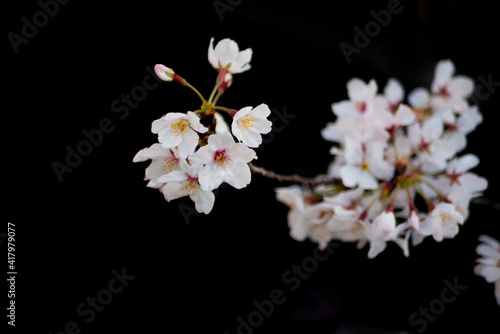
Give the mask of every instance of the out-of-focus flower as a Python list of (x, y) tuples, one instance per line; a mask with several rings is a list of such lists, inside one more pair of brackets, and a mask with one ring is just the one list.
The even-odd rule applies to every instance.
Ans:
[(494, 283), (495, 288), (494, 293), (498, 305), (500, 305), (500, 242), (489, 236), (485, 235), (481, 235), (478, 240), (482, 243), (477, 246), (476, 253), (482, 257), (476, 260), (479, 264), (475, 266), (474, 271), (476, 275), (484, 277), (488, 283)]

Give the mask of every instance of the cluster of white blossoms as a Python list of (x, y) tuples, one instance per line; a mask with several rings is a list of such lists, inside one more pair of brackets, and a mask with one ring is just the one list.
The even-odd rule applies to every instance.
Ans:
[(337, 143), (330, 150), (335, 159), (329, 167), (325, 182), (277, 188), (277, 199), (290, 207), (288, 218), (291, 236), (300, 241), (309, 238), (323, 248), (333, 239), (348, 242), (356, 242), (359, 248), (369, 243), (368, 257), (373, 258), (385, 249), (388, 242), (393, 242), (402, 248), (405, 255), (409, 256), (409, 240), (415, 246), (428, 236), (439, 242), (446, 238), (453, 238), (468, 215), (469, 202), (487, 188), (487, 180), (469, 171), (479, 164), (479, 159), (473, 154), (456, 155), (466, 147), (467, 141), (466, 136), (482, 122), (482, 117), (477, 107), (469, 104), (467, 100), (475, 88), (470, 78), (454, 75), (454, 65), (449, 59), (438, 62), (430, 91), (424, 88), (417, 88), (409, 94), (405, 103), (405, 91), (398, 80), (390, 79), (380, 94), (375, 80), (367, 82), (354, 78), (347, 83), (348, 100), (332, 104), (332, 110), (336, 117), (335, 122), (327, 124), (321, 133), (324, 139)]
[[(276, 188), (276, 199), (289, 206), (288, 221), (291, 236), (298, 241), (311, 240), (324, 250), (331, 240), (357, 243), (358, 249), (369, 243), (368, 257), (373, 258), (386, 249), (388, 242), (395, 242), (409, 257), (409, 242), (416, 246), (429, 236), (438, 242), (455, 237), (469, 214), (469, 202), (481, 194), (488, 186), (486, 179), (469, 171), (480, 163), (474, 154), (457, 155), (467, 147), (467, 136), (483, 121), (477, 106), (469, 104), (468, 99), (474, 90), (473, 81), (467, 77), (455, 75), (455, 65), (449, 60), (438, 61), (431, 89), (417, 88), (405, 98), (405, 90), (398, 80), (390, 78), (381, 94), (374, 79), (367, 82), (354, 78), (347, 83), (348, 100), (331, 104), (336, 121), (328, 124), (321, 132), (324, 139), (336, 143), (329, 152), (335, 157), (326, 174), (311, 179), (296, 175), (281, 175), (251, 164), (257, 157), (254, 149), (262, 144), (262, 135), (271, 132), (272, 123), (267, 119), (271, 112), (267, 105), (250, 106), (237, 110), (217, 105), (218, 98), (232, 85), (233, 75), (250, 69), (252, 49), (240, 51), (237, 42), (224, 38), (214, 47), (213, 37), (208, 48), (208, 61), (218, 73), (214, 87), (208, 99), (170, 68), (160, 64), (154, 67), (160, 80), (178, 83), (192, 89), (201, 100), (200, 109), (184, 112), (171, 112), (152, 122), (151, 131), (157, 135), (158, 142), (138, 152), (132, 161), (151, 161), (145, 172), (148, 187), (160, 190), (167, 201), (187, 196), (193, 201), (198, 212), (207, 214), (213, 209), (215, 198), (213, 191), (224, 182), (240, 190), (250, 184), (252, 171), (280, 181), (296, 183), (292, 186)], [(500, 306), (500, 242), (483, 234), (476, 252), (481, 256), (475, 269), (476, 274), (495, 284), (495, 295)]]
[[(234, 74), (249, 70), (252, 53), (251, 49), (240, 51), (237, 43), (229, 39), (223, 39), (214, 47), (212, 38), (208, 52), (208, 61), (218, 72), (215, 86), (209, 98), (205, 99), (200, 93), (183, 78), (177, 75), (172, 69), (160, 64), (155, 66), (155, 72), (162, 81), (174, 81), (190, 88), (200, 97), (202, 103), (200, 109), (184, 113), (170, 112), (152, 123), (151, 132), (158, 135), (158, 142), (147, 148), (140, 150), (134, 157), (133, 162), (152, 160), (146, 169), (145, 178), (148, 187), (159, 189), (167, 201), (187, 196), (194, 202), (197, 211), (207, 214), (212, 210), (215, 199), (213, 191), (224, 182), (238, 189), (246, 187), (251, 182), (251, 173), (248, 163), (258, 157), (252, 148), (257, 148), (262, 142), (262, 135), (271, 131), (272, 124), (267, 118), (271, 112), (268, 106), (264, 104), (254, 107), (245, 107), (239, 111), (216, 105), (217, 100), (232, 83)], [(233, 120), (229, 127), (223, 115), (216, 111), (221, 111)]]

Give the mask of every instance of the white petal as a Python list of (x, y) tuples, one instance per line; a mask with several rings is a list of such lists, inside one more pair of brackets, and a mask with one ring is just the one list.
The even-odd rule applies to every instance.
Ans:
[(500, 251), (500, 242), (497, 240), (489, 236), (485, 235), (481, 235), (479, 238), (479, 241), (483, 242)]
[(389, 100), (390, 103), (398, 103), (402, 101), (404, 97), (404, 89), (400, 82), (396, 79), (392, 78), (390, 78), (384, 89), (384, 93), (385, 97)]
[(186, 182), (170, 182), (165, 185), (162, 189), (162, 191), (167, 201), (173, 200), (188, 195), (181, 189), (188, 183)]
[(221, 63), (222, 67), (225, 67), (235, 59), (238, 54), (239, 50), (238, 46), (236, 42), (230, 39), (226, 38), (218, 42), (218, 43), (215, 47), (214, 51), (215, 55), (220, 63)]
[(351, 188), (355, 187), (358, 182), (358, 178), (361, 173), (361, 170), (357, 167), (349, 165), (345, 165), (340, 168), (340, 176), (344, 185), (349, 188)]
[(207, 146), (204, 146), (200, 148), (195, 152), (189, 156), (189, 159), (190, 163), (202, 165), (205, 164), (212, 162), (214, 159), (214, 152), (211, 148)]
[(479, 255), (487, 258), (491, 258), (496, 260), (496, 259), (500, 260), (500, 254), (499, 250), (492, 247), (486, 244), (481, 244), (477, 246), (476, 251)]
[(454, 96), (465, 97), (467, 97), (471, 95), (474, 89), (474, 85), (473, 81), (469, 78), (461, 76), (455, 76), (449, 84), (448, 88), (450, 93)]
[(480, 162), (478, 157), (472, 154), (468, 154), (464, 155), (458, 159), (455, 172), (459, 173), (463, 173), (477, 166)]
[(219, 187), (223, 180), (222, 176), (214, 170), (216, 168), (212, 165), (208, 165), (203, 168), (202, 172), (200, 172), (199, 177), (199, 182), (202, 189), (203, 190), (207, 191), (211, 191), (216, 188)]
[(334, 113), (337, 117), (341, 117), (343, 116), (350, 115), (352, 116), (357, 114), (357, 110), (353, 102), (347, 100), (332, 104), (332, 109)]
[(416, 88), (409, 94), (408, 99), (409, 102), (411, 106), (419, 108), (424, 107), (426, 106), (429, 101), (430, 95), (427, 89), (423, 88)]
[(215, 197), (214, 193), (207, 191), (205, 191), (199, 188), (195, 196), (191, 196), (191, 199), (194, 201), (196, 210), (201, 213), (209, 214), (212, 209), (214, 205)]
[(252, 107), (250, 106), (246, 107), (245, 107), (236, 112), (236, 113), (233, 117), (233, 123), (239, 119), (247, 115), (252, 111)]
[(218, 112), (215, 112), (214, 116), (215, 116), (216, 121), (216, 125), (215, 129), (216, 133), (221, 134), (221, 133), (230, 132), (229, 127), (223, 116)]
[(232, 60), (230, 69), (229, 69), (231, 73), (240, 73), (250, 69), (250, 67), (249, 63), (251, 60), (253, 52), (252, 49), (248, 48), (248, 49), (242, 51), (238, 53), (236, 57)]
[(252, 110), (252, 114), (253, 114), (261, 118), (267, 118), (271, 113), (271, 111), (267, 105), (263, 103), (259, 105)]
[(213, 43), (214, 43), (214, 38), (212, 37), (210, 41), (210, 43), (208, 51), (208, 59), (211, 65), (216, 69), (220, 68), (219, 67), (218, 60), (215, 54)]
[(161, 177), (158, 178), (158, 182), (164, 183), (175, 182), (181, 182), (186, 181), (188, 180), (188, 176), (184, 172), (180, 171), (173, 171), (169, 173), (161, 176)]
[(487, 266), (482, 269), (481, 274), (486, 280), (489, 284), (490, 283), (494, 282), (500, 279), (500, 268), (497, 267)]
[(223, 180), (232, 186), (237, 189), (241, 189), (247, 186), (251, 181), (251, 172), (249, 166), (246, 164), (236, 163), (231, 165), (232, 172), (232, 176), (230, 178), (226, 178)]
[(170, 128), (165, 128), (158, 133), (158, 140), (162, 145), (163, 147), (168, 148), (172, 148), (177, 146), (182, 142), (183, 138), (183, 136), (179, 135), (178, 134), (173, 132)]
[(189, 121), (190, 127), (194, 130), (200, 133), (204, 133), (208, 131), (209, 129), (201, 124), (200, 119), (194, 112), (188, 111), (187, 114)]
[(350, 80), (349, 80), (347, 84), (347, 88), (349, 99), (352, 101), (357, 101), (364, 100), (365, 96), (365, 91), (367, 87), (366, 83), (362, 80), (358, 78), (354, 78)]
[(230, 159), (233, 161), (240, 163), (248, 163), (253, 160), (257, 158), (255, 151), (240, 143), (236, 143), (228, 149), (227, 153)]
[(442, 87), (449, 82), (453, 75), (455, 71), (455, 66), (451, 60), (441, 60), (436, 64), (435, 74), (433, 82), (432, 87), (433, 92), (436, 92)]
[(361, 172), (358, 176), (358, 184), (360, 188), (369, 190), (372, 189), (376, 189), (379, 185), (377, 181), (372, 175), (367, 172)]
[(199, 137), (197, 133), (190, 129), (186, 131), (186, 132), (182, 137), (182, 141), (179, 143), (178, 148), (178, 152), (181, 158), (186, 158), (195, 151), (196, 147), (197, 146), (199, 141)]
[(231, 134), (229, 133), (225, 133), (221, 134), (213, 134), (209, 136), (208, 140), (208, 144), (211, 148), (215, 150), (224, 149), (233, 145), (235, 142)]
[(345, 141), (345, 146), (344, 157), (347, 163), (353, 165), (360, 164), (362, 163), (363, 155), (363, 151), (361, 143), (357, 140), (350, 137), (347, 137)]
[(413, 112), (411, 108), (401, 103), (395, 115), (395, 118), (397, 125), (408, 125), (414, 122), (415, 118), (415, 114)]
[(241, 132), (241, 140), (244, 144), (248, 146), (248, 147), (255, 148), (259, 147), (262, 142), (262, 138), (260, 134), (252, 131), (247, 130)]

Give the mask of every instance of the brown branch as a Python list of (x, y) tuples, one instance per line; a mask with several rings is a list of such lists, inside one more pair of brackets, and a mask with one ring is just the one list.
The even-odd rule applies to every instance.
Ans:
[(249, 167), (253, 173), (257, 173), (267, 178), (275, 179), (281, 182), (288, 182), (299, 183), (307, 185), (314, 186), (322, 184), (330, 184), (338, 182), (338, 179), (332, 179), (325, 175), (321, 175), (314, 178), (308, 178), (298, 175), (299, 174), (285, 175), (279, 174), (261, 167), (256, 166), (249, 162)]

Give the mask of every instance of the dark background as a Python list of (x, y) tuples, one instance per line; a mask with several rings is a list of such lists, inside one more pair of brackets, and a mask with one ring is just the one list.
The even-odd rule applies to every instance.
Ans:
[[(438, 243), (429, 238), (406, 258), (394, 243), (374, 260), (366, 259), (367, 248), (358, 251), (353, 244), (343, 244), (293, 293), (282, 280), (283, 273), (313, 254), (316, 245), (308, 241), (301, 243), (288, 237), (287, 208), (276, 201), (273, 189), (281, 184), (254, 176), (250, 185), (241, 191), (228, 187), (221, 190), (210, 215), (191, 215), (187, 224), (178, 205), (192, 206), (187, 198), (167, 203), (159, 192), (145, 187), (143, 179), (146, 163), (132, 164), (136, 151), (156, 141), (150, 130), (151, 122), (167, 112), (183, 112), (200, 107), (196, 96), (186, 88), (173, 84), (160, 84), (122, 120), (111, 109), (111, 103), (141, 84), (147, 72), (144, 67), (162, 63), (172, 68), (207, 96), (217, 75), (206, 59), (210, 39), (233, 38), (242, 49), (253, 48), (252, 70), (235, 76), (233, 85), (220, 100), (220, 104), (237, 109), (262, 103), (296, 116), (282, 131), (276, 131), (255, 163), (285, 174), (298, 172), (308, 177), (325, 172), (331, 157), (319, 131), (333, 119), (330, 104), (347, 98), (345, 84), (351, 77), (375, 78), (382, 89), (389, 77), (398, 77), (408, 91), (417, 86), (430, 87), (435, 64), (440, 59), (453, 59), (459, 74), (500, 80), (498, 42), (498, 2), (491, 1), (400, 1), (404, 8), (348, 65), (338, 45), (343, 41), (353, 45), (354, 27), (364, 28), (373, 18), (369, 11), (386, 9), (388, 1), (300, 2), (260, 2), (245, 0), (219, 18), (212, 2), (137, 1), (109, 1), (104, 2), (74, 1), (60, 7), (58, 13), (16, 54), (5, 36), (5, 68), (4, 142), (5, 190), (3, 226), (16, 223), (17, 289), (17, 332), (59, 333), (70, 320), (79, 323), (82, 333), (116, 333), (127, 332), (236, 333), (237, 316), (245, 317), (255, 309), (251, 301), (268, 299), (272, 289), (285, 290), (287, 299), (254, 333), (395, 333), (418, 330), (407, 321), (411, 314), (440, 296), (446, 278), (468, 287), (427, 329), (427, 333), (447, 333), (470, 326), (478, 333), (497, 333), (499, 308), (494, 299), (493, 286), (473, 274), (478, 236), (484, 233), (500, 239), (497, 176), (499, 97), (498, 90), (479, 104), (485, 120), (471, 136), (466, 150), (479, 156), (482, 164), (474, 170), (491, 182), (483, 203), (471, 205), (471, 215), (456, 238)], [(51, 166), (54, 161), (64, 162), (67, 144), (74, 148), (83, 139), (82, 130), (96, 128), (103, 118), (110, 118), (115, 127), (88, 156), (59, 182)], [(75, 311), (78, 305), (108, 286), (112, 269), (122, 270), (136, 277), (87, 325)], [(4, 36), (11, 32), (20, 34), (23, 15), (30, 19), (40, 8), (35, 0), (4, 4)]]

